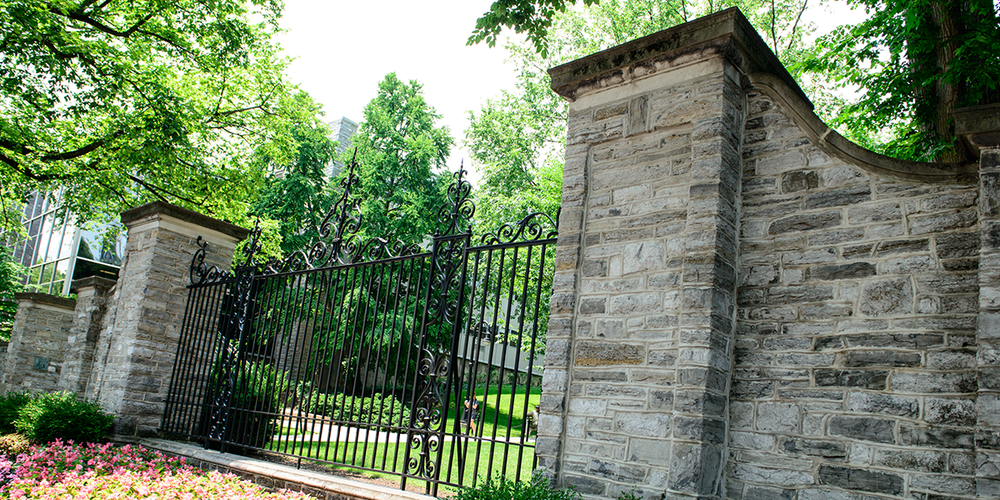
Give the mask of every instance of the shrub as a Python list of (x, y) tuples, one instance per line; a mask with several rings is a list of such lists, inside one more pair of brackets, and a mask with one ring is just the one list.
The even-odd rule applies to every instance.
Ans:
[(107, 437), (113, 422), (113, 416), (104, 412), (95, 403), (76, 400), (75, 394), (67, 392), (43, 394), (32, 399), (22, 407), (15, 422), (15, 430), (34, 442), (44, 443), (58, 439), (86, 442), (100, 441)]
[(7, 434), (0, 437), (0, 455), (15, 456), (19, 455), (28, 451), (32, 443), (28, 438), (20, 434)]
[(9, 392), (0, 397), (0, 433), (6, 434), (15, 432), (14, 422), (17, 418), (18, 414), (22, 407), (32, 399), (28, 392)]
[(310, 397), (303, 410), (315, 414), (322, 414), (338, 420), (383, 425), (408, 425), (410, 416), (409, 408), (391, 394), (387, 395), (376, 393), (369, 397), (359, 397), (318, 393), (314, 393)]
[(551, 487), (548, 479), (536, 472), (530, 481), (518, 482), (512, 479), (498, 476), (476, 486), (459, 490), (456, 496), (457, 500), (579, 500), (582, 495), (570, 489), (556, 489)]
[[(269, 443), (278, 430), (278, 426), (275, 421), (280, 406), (279, 395), (288, 388), (286, 374), (266, 364), (257, 362), (247, 362), (238, 368), (229, 405), (231, 409), (227, 418), (227, 442), (234, 444), (255, 447), (263, 447)], [(203, 418), (203, 432), (207, 433), (213, 422), (212, 408), (207, 408)], [(215, 390), (221, 390), (220, 376), (222, 372), (220, 360), (214, 367)], [(240, 445), (226, 451), (241, 453), (245, 451)]]

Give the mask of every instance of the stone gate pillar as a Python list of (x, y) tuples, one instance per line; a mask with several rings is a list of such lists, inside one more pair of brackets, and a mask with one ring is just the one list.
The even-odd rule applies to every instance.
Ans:
[(728, 393), (733, 362), (738, 218), (745, 100), (740, 80), (746, 71), (763, 68), (788, 75), (735, 8), (551, 69), (553, 89), (570, 101), (562, 206), (537, 451), (539, 462), (562, 486), (570, 486), (587, 496), (612, 498), (633, 488), (669, 498), (719, 498), (727, 449)]
[(977, 325), (977, 373), (978, 389), (976, 405), (976, 487), (977, 499), (1000, 499), (1000, 104), (957, 110), (954, 114), (956, 132), (979, 156), (980, 191), (979, 202), (980, 219), (979, 280), (979, 311)]
[(247, 230), (161, 201), (123, 212), (122, 221), (128, 229), (126, 253), (112, 301), (114, 310), (98, 340), (93, 378), (94, 392), (100, 405), (117, 417), (115, 432), (123, 435), (151, 434), (159, 427), (169, 386), (188, 294), (189, 270), (199, 236), (209, 243), (205, 263), (225, 270), (230, 267), (235, 245), (249, 234)]

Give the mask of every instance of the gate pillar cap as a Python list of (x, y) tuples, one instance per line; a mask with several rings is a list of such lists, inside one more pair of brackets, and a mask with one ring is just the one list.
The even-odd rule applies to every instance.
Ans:
[(82, 290), (89, 288), (93, 288), (96, 290), (106, 291), (116, 285), (117, 281), (110, 279), (97, 276), (91, 276), (84, 278), (72, 281), (71, 289), (74, 293), (78, 293)]
[(609, 78), (615, 80), (632, 79), (662, 71), (656, 63), (665, 62), (669, 66), (693, 56), (697, 59), (704, 59), (699, 54), (714, 52), (726, 54), (744, 73), (767, 72), (781, 79), (793, 93), (812, 109), (813, 104), (738, 8), (733, 7), (564, 64), (550, 69), (551, 89), (571, 101), (583, 94), (603, 88), (602, 80)]
[(120, 221), (130, 230), (136, 229), (147, 224), (172, 219), (181, 226), (189, 228), (189, 232), (208, 231), (216, 233), (214, 239), (221, 241), (230, 241), (228, 246), (232, 246), (248, 237), (250, 230), (241, 227), (203, 214), (164, 202), (157, 201), (122, 212)]

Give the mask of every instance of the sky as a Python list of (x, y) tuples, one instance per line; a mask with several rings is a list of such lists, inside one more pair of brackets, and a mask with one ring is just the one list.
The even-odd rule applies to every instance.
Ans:
[[(286, 0), (282, 26), (288, 32), (277, 38), (287, 56), (295, 58), (288, 71), (290, 81), (298, 84), (324, 106), (328, 121), (344, 116), (356, 122), (363, 120), (363, 107), (377, 94), (377, 84), (391, 71), (404, 81), (416, 80), (423, 85), (424, 98), (442, 117), (441, 123), (450, 128), (453, 137), (460, 143), (469, 110), (479, 110), (482, 103), (514, 84), (514, 66), (503, 63), (507, 53), (500, 47), (492, 49), (485, 45), (466, 46), (466, 42), (475, 25), (476, 19), (489, 9), (492, 0), (436, 0), (429, 2), (378, 0), (363, 2), (318, 2), (314, 0)], [(448, 164), (453, 171), (469, 153), (454, 149)]]
[[(411, 0), (376, 0), (365, 2), (318, 2), (314, 0), (285, 0), (285, 10), (281, 25), (287, 31), (278, 37), (285, 55), (294, 59), (288, 70), (289, 81), (298, 84), (324, 106), (328, 122), (344, 116), (358, 123), (363, 119), (363, 107), (376, 95), (378, 83), (389, 73), (394, 71), (401, 80), (416, 80), (423, 85), (425, 100), (442, 116), (441, 123), (449, 128), (457, 143), (448, 162), (449, 169), (455, 170), (464, 158), (467, 169), (469, 153), (460, 147), (469, 111), (478, 111), (485, 100), (514, 87), (514, 66), (505, 63), (506, 51), (500, 46), (491, 49), (485, 44), (467, 46), (465, 42), (474, 28), (476, 19), (489, 9), (493, 0), (435, 0), (431, 2), (418, 2)], [(862, 18), (864, 13), (851, 12), (843, 6), (843, 0), (837, 0), (807, 10), (803, 22), (817, 22), (819, 33)]]

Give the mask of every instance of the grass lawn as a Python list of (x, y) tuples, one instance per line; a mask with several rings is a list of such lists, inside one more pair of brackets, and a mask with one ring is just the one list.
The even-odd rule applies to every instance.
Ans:
[[(515, 394), (509, 386), (498, 388), (493, 386), (487, 395), (485, 388), (476, 388), (476, 396), (481, 401), (476, 437), (468, 435), (471, 431), (455, 420), (461, 418), (453, 403), (447, 415), (445, 426), (446, 435), (456, 431), (464, 436), (456, 439), (446, 438), (441, 450), (441, 480), (456, 483), (464, 476), (463, 484), (470, 484), (475, 476), (481, 480), (500, 473), (509, 478), (530, 479), (534, 457), (534, 442), (522, 443), (521, 438), (525, 431), (524, 413), (539, 403), (541, 389), (535, 386), (526, 394), (522, 386)], [(374, 434), (369, 443), (343, 443), (331, 442), (293, 443), (288, 441), (293, 434), (284, 432), (270, 446), (270, 450), (336, 463), (326, 465), (332, 468), (354, 470), (371, 477), (397, 479), (406, 469), (406, 449), (405, 436), (391, 435), (389, 442), (374, 443)], [(410, 450), (410, 460), (418, 459), (420, 450)], [(424, 482), (409, 479), (407, 483), (422, 486)], [(464, 406), (464, 393), (457, 403)]]

